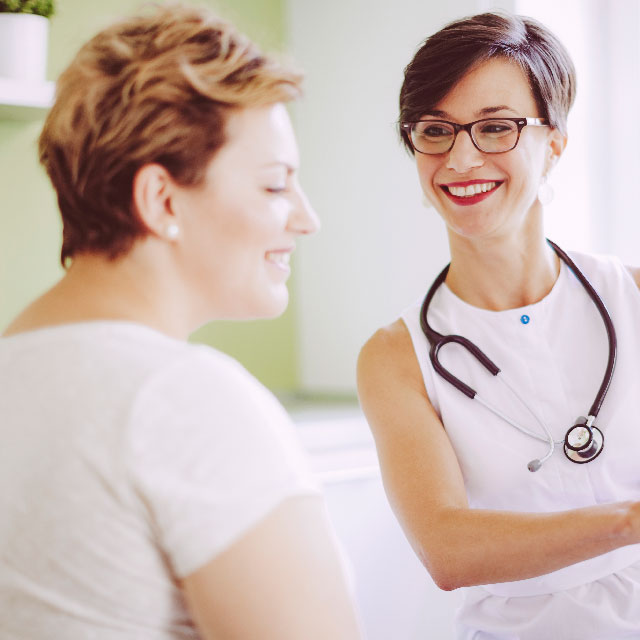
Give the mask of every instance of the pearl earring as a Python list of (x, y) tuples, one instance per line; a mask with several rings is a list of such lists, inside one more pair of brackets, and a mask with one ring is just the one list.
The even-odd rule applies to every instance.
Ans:
[(165, 236), (170, 240), (174, 240), (178, 237), (179, 233), (179, 229), (178, 225), (174, 223), (167, 224), (165, 231)]
[(538, 189), (538, 199), (540, 203), (544, 206), (550, 204), (553, 200), (555, 194), (553, 189), (551, 185), (548, 181), (547, 175), (543, 176), (543, 177)]

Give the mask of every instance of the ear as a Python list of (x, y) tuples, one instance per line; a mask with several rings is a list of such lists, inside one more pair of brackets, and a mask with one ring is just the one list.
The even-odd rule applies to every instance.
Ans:
[(167, 170), (159, 164), (146, 164), (139, 169), (134, 176), (132, 192), (133, 202), (138, 214), (149, 232), (162, 237), (166, 235), (166, 230), (171, 224), (175, 224), (175, 216), (171, 204), (171, 194), (173, 182)]
[(547, 156), (545, 166), (545, 175), (547, 175), (552, 169), (560, 158), (567, 144), (568, 137), (560, 132), (558, 129), (552, 129), (549, 136), (549, 142)]

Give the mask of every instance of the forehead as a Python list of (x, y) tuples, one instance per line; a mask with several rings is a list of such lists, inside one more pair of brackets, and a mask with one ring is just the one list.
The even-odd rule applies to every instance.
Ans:
[(230, 159), (238, 160), (249, 164), (271, 162), (280, 162), (294, 165), (297, 164), (297, 145), (289, 116), (285, 106), (281, 102), (270, 106), (238, 109), (230, 113), (226, 122), (226, 142), (221, 150), (220, 155)]
[[(455, 120), (467, 121), (483, 117), (490, 117), (492, 109), (504, 114), (510, 109), (515, 116), (540, 116), (527, 76), (521, 67), (516, 63), (503, 58), (494, 58), (478, 65), (470, 70), (435, 107), (435, 110)], [(507, 107), (498, 111), (495, 107)]]

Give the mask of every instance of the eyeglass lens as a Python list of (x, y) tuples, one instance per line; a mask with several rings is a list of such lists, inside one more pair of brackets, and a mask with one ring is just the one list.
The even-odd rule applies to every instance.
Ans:
[[(514, 148), (518, 140), (519, 133), (517, 124), (509, 120), (491, 119), (474, 123), (471, 129), (471, 135), (475, 143), (480, 150), (487, 153), (498, 153), (508, 151)], [(456, 134), (455, 129), (450, 123), (435, 121), (416, 122), (411, 131), (411, 140), (416, 150), (423, 153), (432, 154), (445, 153), (452, 148)]]

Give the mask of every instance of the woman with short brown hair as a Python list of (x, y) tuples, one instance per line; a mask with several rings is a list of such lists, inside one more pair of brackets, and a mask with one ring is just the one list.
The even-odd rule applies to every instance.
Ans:
[(208, 347), (187, 344), (187, 335), (212, 319), (272, 317), (286, 309), (289, 259), (299, 236), (315, 232), (319, 223), (297, 180), (298, 150), (284, 103), (299, 94), (300, 73), (264, 55), (229, 24), (204, 10), (171, 5), (120, 22), (98, 34), (83, 47), (58, 82), (56, 99), (40, 137), (40, 156), (57, 193), (63, 222), (63, 279), (19, 315), (0, 340), (0, 513), (0, 636), (10, 638), (110, 639), (135, 638), (358, 639), (357, 621), (319, 489), (312, 478), (288, 417), (275, 399), (234, 360)]

